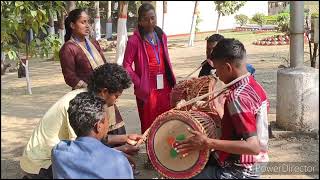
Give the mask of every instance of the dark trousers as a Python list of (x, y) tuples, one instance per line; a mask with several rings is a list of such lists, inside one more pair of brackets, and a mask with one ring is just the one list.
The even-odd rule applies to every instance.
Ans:
[(218, 164), (217, 160), (215, 160), (213, 156), (210, 156), (210, 158), (207, 164), (203, 170), (198, 174), (195, 176), (191, 178), (194, 179), (258, 179), (260, 178), (260, 174), (253, 173), (249, 173), (245, 168), (233, 165), (226, 167), (222, 167)]
[(39, 172), (39, 174), (34, 174), (26, 173), (26, 175), (22, 178), (25, 179), (53, 179), (52, 166), (51, 166), (47, 169), (41, 168)]

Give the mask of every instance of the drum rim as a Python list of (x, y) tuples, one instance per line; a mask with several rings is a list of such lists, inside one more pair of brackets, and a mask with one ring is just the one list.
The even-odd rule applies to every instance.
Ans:
[[(171, 170), (162, 165), (155, 154), (155, 151), (153, 147), (153, 143), (152, 138), (153, 140), (157, 131), (150, 131), (150, 133), (147, 139), (147, 144), (146, 142), (148, 156), (152, 164), (157, 171), (159, 173), (163, 176), (168, 178), (177, 179), (175, 178), (182, 179), (187, 179), (193, 177), (201, 172), (204, 168), (207, 163), (208, 160), (210, 155), (210, 151), (208, 150), (200, 150), (199, 154), (199, 158), (195, 164), (189, 169), (186, 171), (182, 171), (180, 172)], [(157, 118), (152, 124), (150, 128), (157, 127), (161, 127), (161, 125), (170, 120), (172, 119), (163, 119), (163, 118), (167, 113), (171, 113), (176, 111), (177, 110), (173, 110), (164, 113), (157, 117)], [(196, 126), (196, 124), (200, 124), (199, 122), (195, 121), (195, 123), (191, 124), (189, 119), (187, 120), (190, 122), (184, 121), (182, 122), (184, 122), (191, 126), (192, 128), (203, 132), (204, 130), (200, 128), (202, 127), (200, 126)], [(179, 113), (184, 112), (188, 116), (190, 116), (187, 111), (178, 111)], [(200, 114), (202, 114), (201, 111)]]

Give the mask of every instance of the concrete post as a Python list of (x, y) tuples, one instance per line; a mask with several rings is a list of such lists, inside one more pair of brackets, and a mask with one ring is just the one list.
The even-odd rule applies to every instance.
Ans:
[(291, 1), (290, 4), (290, 67), (301, 67), (303, 66), (304, 52), (304, 2), (302, 1)]
[(297, 131), (309, 131), (319, 133), (319, 69), (303, 66), (304, 58), (304, 39), (303, 35), (304, 31), (304, 22), (303, 1), (290, 1), (290, 39), (290, 68), (278, 70), (277, 77), (277, 109), (276, 122), (278, 126), (286, 130)]
[(308, 67), (303, 65), (304, 49), (304, 39), (303, 35), (304, 29), (304, 9), (303, 2), (299, 1), (290, 1), (290, 30), (291, 34), (290, 49), (290, 68), (278, 70), (277, 75), (277, 89), (276, 122), (278, 126), (286, 130), (308, 132), (312, 131), (313, 132), (319, 133), (319, 69)]

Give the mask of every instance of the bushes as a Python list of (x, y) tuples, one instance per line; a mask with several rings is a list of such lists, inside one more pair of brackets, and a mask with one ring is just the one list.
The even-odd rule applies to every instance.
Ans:
[[(250, 18), (250, 23), (254, 22), (255, 23), (256, 23), (262, 27), (264, 24), (268, 24), (277, 25), (277, 30), (283, 32), (288, 32), (289, 30), (289, 26), (290, 14), (288, 13), (282, 13), (275, 15), (269, 16), (265, 16), (265, 15), (260, 13), (256, 13), (252, 18), (251, 20)], [(316, 13), (312, 15), (315, 16), (319, 16)]]
[(264, 14), (260, 13), (256, 13), (252, 18), (252, 20), (262, 27), (266, 22), (266, 19)]
[(289, 25), (290, 17), (289, 13), (281, 13), (277, 15), (277, 20), (278, 30), (282, 32), (288, 32), (289, 30)]
[(273, 25), (276, 25), (277, 23), (277, 15), (272, 15), (268, 16), (265, 16), (266, 22), (266, 24), (271, 25), (269, 24)]
[(247, 16), (243, 14), (238, 14), (240, 15), (236, 15), (235, 18), (236, 22), (239, 24), (240, 24), (241, 27), (247, 24), (249, 20), (248, 16)]
[(312, 13), (311, 16), (311, 18), (314, 18), (319, 17), (319, 13)]

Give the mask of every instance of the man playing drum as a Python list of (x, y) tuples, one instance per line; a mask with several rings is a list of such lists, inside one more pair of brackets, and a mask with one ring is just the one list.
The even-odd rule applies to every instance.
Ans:
[(222, 39), (212, 51), (210, 64), (216, 69), (216, 74), (226, 85), (236, 79), (241, 79), (230, 86), (223, 101), (214, 100), (216, 111), (222, 119), (222, 135), (221, 139), (212, 139), (197, 131), (189, 130), (193, 135), (185, 140), (174, 144), (179, 154), (186, 154), (191, 151), (196, 150), (209, 149), (214, 150), (211, 159), (207, 164), (203, 171), (193, 178), (199, 179), (210, 178), (218, 179), (223, 178), (259, 178), (261, 173), (257, 167), (265, 166), (268, 161), (268, 127), (267, 112), (269, 108), (269, 104), (265, 90), (262, 87), (248, 72), (246, 66), (246, 51), (244, 46), (240, 41), (233, 39)]

